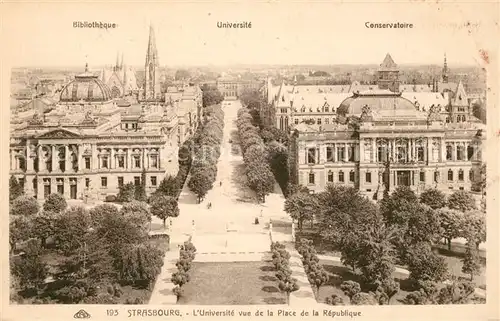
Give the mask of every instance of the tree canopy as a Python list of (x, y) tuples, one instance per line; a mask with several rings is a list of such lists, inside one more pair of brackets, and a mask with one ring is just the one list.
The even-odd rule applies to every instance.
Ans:
[(466, 191), (459, 190), (450, 195), (448, 199), (448, 207), (451, 209), (455, 209), (464, 212), (476, 209), (476, 202), (472, 194)]
[(179, 214), (179, 210), (176, 198), (170, 196), (164, 195), (160, 195), (153, 198), (151, 204), (151, 214), (163, 220), (163, 224), (165, 225), (165, 222), (168, 217), (177, 217)]
[(10, 207), (10, 213), (13, 215), (20, 215), (29, 216), (34, 215), (38, 213), (40, 209), (40, 207), (36, 199), (32, 197), (24, 195), (21, 195), (14, 200)]
[(62, 195), (58, 193), (53, 193), (55, 194), (50, 194), (43, 204), (43, 210), (47, 212), (50, 212), (59, 213), (63, 211), (67, 208), (67, 203), (63, 195)]
[(24, 194), (24, 189), (22, 185), (21, 185), (16, 177), (12, 175), (9, 180), (9, 198), (10, 202), (11, 202), (20, 196)]

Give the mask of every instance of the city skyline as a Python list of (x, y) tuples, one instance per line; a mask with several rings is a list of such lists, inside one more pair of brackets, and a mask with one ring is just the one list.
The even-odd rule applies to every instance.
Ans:
[[(122, 4), (118, 7), (101, 4), (88, 5), (76, 4), (57, 4), (57, 9), (65, 13), (58, 19), (48, 19), (48, 14), (53, 13), (53, 4), (38, 4), (37, 15), (12, 15), (6, 18), (6, 34), (10, 36), (7, 57), (11, 67), (65, 67), (110, 65), (115, 61), (117, 52), (123, 53), (126, 65), (143, 66), (150, 24), (154, 26), (161, 67), (186, 66), (269, 65), (294, 65), (379, 64), (386, 53), (390, 53), (399, 65), (432, 64), (441, 65), (446, 52), (449, 65), (482, 65), (480, 50), (490, 52), (486, 31), (491, 23), (486, 11), (489, 7), (485, 5), (476, 7), (474, 12), (481, 13), (482, 20), (474, 20), (473, 13), (467, 16), (462, 5), (458, 9), (444, 3), (439, 8), (417, 4), (409, 11), (407, 4), (378, 4), (362, 5), (316, 4), (313, 11), (306, 5), (297, 3), (287, 7), (286, 13), (278, 3), (249, 5), (244, 3), (220, 4), (215, 7), (202, 3), (197, 5), (173, 3), (133, 9), (136, 14), (132, 17), (124, 14), (132, 4)], [(365, 24), (369, 22), (395, 22), (414, 23), (414, 29), (368, 29)], [(117, 28), (103, 29), (73, 28), (73, 22), (86, 22), (117, 23)], [(240, 29), (221, 29), (216, 26), (219, 21), (252, 22), (252, 28)], [(22, 11), (28, 4), (18, 4), (11, 10)], [(265, 10), (272, 19), (257, 16)], [(447, 23), (442, 18), (445, 11)]]

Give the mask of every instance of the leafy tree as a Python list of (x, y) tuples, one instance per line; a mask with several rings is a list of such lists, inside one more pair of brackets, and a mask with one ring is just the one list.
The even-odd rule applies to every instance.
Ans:
[(55, 235), (56, 229), (57, 214), (50, 212), (44, 211), (38, 214), (37, 214), (32, 217), (32, 233), (34, 237), (38, 238), (41, 242), (41, 246), (44, 247), (46, 246), (46, 241), (48, 237)]
[(175, 286), (172, 290), (172, 291), (177, 298), (177, 300), (184, 295), (184, 291), (183, 288), (177, 285), (178, 286)]
[(87, 210), (82, 207), (72, 207), (67, 209), (57, 217), (54, 227), (55, 231), (54, 236), (57, 247), (62, 250), (67, 254), (73, 252), (74, 250), (82, 247), (88, 232), (91, 226), (91, 218)]
[(116, 298), (111, 295), (108, 293), (100, 293), (96, 296), (87, 296), (83, 298), (83, 302), (81, 303), (88, 304), (102, 304), (100, 305), (107, 304), (117, 304), (119, 303)]
[(122, 202), (130, 202), (134, 200), (135, 194), (135, 186), (133, 182), (129, 182), (119, 187), (119, 192), (117, 196), (118, 200)]
[(359, 283), (354, 281), (348, 280), (349, 281), (344, 281), (340, 286), (341, 290), (343, 291), (345, 295), (349, 297), (350, 300), (357, 294), (361, 292), (361, 287)]
[(440, 221), (435, 211), (428, 206), (423, 204), (416, 204), (416, 206), (412, 206), (408, 208), (410, 215), (407, 222), (407, 228), (403, 229), (406, 237), (405, 244), (412, 245), (421, 242), (432, 242), (440, 236)]
[(462, 235), (465, 224), (464, 217), (464, 213), (457, 210), (453, 210), (448, 208), (442, 208), (437, 210), (436, 214), (439, 219), (440, 224), (441, 228), (441, 236), (445, 238), (447, 242), (448, 246), (448, 250), (451, 250), (451, 240), (458, 237)]
[(467, 246), (465, 253), (465, 255), (462, 260), (463, 265), (462, 268), (462, 272), (470, 275), (471, 281), (472, 283), (474, 276), (480, 274), (482, 266), (481, 265), (480, 259), (481, 259), (475, 246)]
[(146, 171), (144, 167), (141, 174), (141, 180), (140, 185), (135, 186), (134, 197), (137, 201), (147, 201), (146, 186), (146, 181), (147, 177), (146, 176)]
[(41, 246), (37, 240), (31, 240), (28, 244), (25, 250), (25, 254), (21, 258), (17, 258), (12, 261), (11, 273), (18, 278), (20, 285), (23, 289), (35, 289), (38, 291), (42, 285), (43, 285), (48, 272), (48, 268), (41, 258), (42, 251)]
[(273, 142), (268, 143), (266, 148), (268, 157), (268, 161), (276, 179), (286, 196), (287, 191), (286, 190), (289, 180), (289, 161), (288, 151), (285, 145), (275, 141), (271, 141)]
[(279, 281), (278, 286), (281, 291), (286, 293), (287, 301), (288, 304), (290, 304), (290, 295), (291, 293), (296, 291), (300, 288), (298, 284), (297, 283), (297, 279), (293, 278), (290, 276)]
[(43, 210), (47, 212), (59, 213), (63, 211), (67, 208), (67, 203), (63, 195), (62, 195), (58, 193), (53, 193), (48, 196), (43, 205)]
[(174, 177), (169, 175), (167, 175), (160, 183), (156, 191), (155, 190), (155, 194), (161, 194), (169, 196), (176, 197), (178, 196), (180, 192), (180, 188), (178, 180)]
[(198, 198), (198, 202), (200, 202), (211, 188), (213, 187), (213, 183), (215, 178), (207, 172), (197, 171), (192, 174), (189, 180), (188, 185), (189, 189), (196, 194)]
[(405, 305), (425, 305), (432, 304), (429, 299), (426, 293), (421, 289), (420, 290), (414, 291), (407, 294), (403, 301)]
[[(109, 204), (103, 204), (95, 207), (91, 212), (91, 216), (94, 216), (96, 211), (101, 212), (95, 216), (99, 217), (96, 225), (94, 225), (94, 233), (99, 240), (109, 246), (116, 249), (129, 244), (135, 244), (140, 243), (147, 238), (147, 233), (145, 228), (138, 228), (137, 221), (138, 223), (138, 216), (132, 215), (120, 215), (115, 206), (111, 205), (111, 207), (105, 206)], [(114, 211), (110, 209), (114, 207)]]
[(452, 195), (451, 194), (448, 200), (448, 207), (451, 209), (455, 209), (464, 212), (476, 209), (476, 202), (473, 196), (469, 193), (465, 191), (455, 191)]
[(436, 300), (438, 304), (469, 304), (475, 291), (475, 287), (474, 283), (468, 282), (457, 282), (455, 281), (450, 284), (448, 284), (440, 290), (437, 296)]
[(30, 239), (32, 235), (32, 221), (30, 218), (23, 216), (10, 216), (9, 233), (9, 240), (10, 248), (11, 252), (15, 251), (17, 243), (23, 241)]
[(260, 135), (265, 143), (267, 143), (271, 142), (275, 140), (275, 138), (273, 134), (269, 129), (270, 128), (263, 128), (261, 131)]
[(378, 305), (378, 302), (376, 298), (372, 294), (363, 292), (361, 292), (354, 295), (351, 300), (351, 304), (356, 305)]
[(445, 207), (447, 204), (446, 199), (446, 195), (438, 189), (430, 188), (421, 193), (420, 198), (420, 202), (427, 205), (433, 209), (439, 209)]
[(411, 214), (407, 212), (409, 207), (418, 204), (418, 199), (415, 193), (407, 186), (398, 186), (392, 194), (387, 198), (383, 198), (380, 205), (380, 209), (386, 220), (390, 225), (404, 225), (407, 221), (410, 215)]
[(15, 199), (24, 194), (24, 189), (22, 185), (21, 185), (16, 177), (12, 175), (9, 180), (9, 198), (10, 202), (14, 201)]
[(248, 185), (251, 189), (255, 191), (259, 200), (265, 202), (265, 197), (269, 194), (274, 191), (274, 177), (271, 170), (267, 164), (257, 163), (253, 163), (251, 164), (247, 164), (247, 168), (246, 170)]
[(249, 138), (242, 141), (242, 149), (244, 156), (245, 154), (245, 153), (251, 146), (258, 145), (263, 146), (260, 148), (264, 149), (263, 143), (261, 138), (256, 136), (252, 137), (249, 137)]
[(298, 230), (302, 231), (303, 220), (312, 220), (314, 213), (317, 213), (319, 206), (318, 200), (315, 196), (308, 193), (295, 193), (285, 200), (284, 210), (290, 215), (293, 219), (298, 221)]
[(176, 217), (179, 215), (179, 211), (178, 204), (176, 198), (169, 196), (162, 195), (157, 197), (153, 198), (151, 205), (151, 214), (163, 220), (163, 225), (165, 226), (167, 217)]
[(135, 244), (127, 247), (120, 251), (121, 255), (117, 259), (115, 263), (116, 270), (121, 272), (119, 276), (121, 280), (134, 284), (140, 284), (150, 288), (156, 279), (161, 270), (163, 263), (163, 252), (149, 243), (143, 243), (141, 244)]
[(435, 282), (440, 282), (445, 280), (448, 275), (448, 268), (446, 263), (443, 258), (438, 256), (432, 251), (431, 246), (427, 243), (420, 243), (409, 249), (408, 269), (410, 273), (410, 279), (416, 282), (430, 281)]
[(291, 183), (288, 183), (286, 190), (287, 190), (287, 196), (290, 196), (296, 193), (300, 192), (305, 193), (309, 193), (309, 189), (307, 187)]
[(462, 236), (467, 239), (470, 243), (474, 244), (478, 250), (480, 244), (486, 241), (486, 213), (479, 210), (473, 210), (465, 213), (464, 220), (466, 223), (462, 232)]
[(344, 301), (343, 301), (342, 297), (339, 296), (335, 294), (334, 294), (329, 297), (326, 298), (325, 301), (326, 304), (329, 305), (335, 306), (344, 305)]
[(342, 262), (354, 269), (363, 259), (367, 266), (370, 260), (368, 254), (364, 255), (368, 251), (373, 248), (367, 237), (368, 233), (374, 233), (373, 238), (383, 237), (373, 232), (375, 226), (382, 228), (383, 224), (376, 205), (359, 193), (359, 191), (351, 187), (331, 185), (327, 185), (325, 192), (318, 194), (321, 208), (318, 212), (320, 236), (331, 243), (341, 254)]
[(40, 209), (40, 207), (36, 199), (32, 197), (24, 195), (22, 195), (15, 199), (12, 204), (10, 209), (10, 213), (13, 215), (18, 215), (31, 216), (38, 213)]
[(239, 97), (243, 105), (252, 110), (257, 110), (260, 108), (261, 100), (261, 95), (258, 90), (254, 89), (244, 89)]
[(399, 186), (391, 195), (387, 195), (380, 201), (380, 209), (384, 217), (385, 222), (393, 229), (396, 235), (393, 239), (393, 243), (398, 253), (398, 257), (401, 263), (405, 263), (408, 258), (408, 249), (413, 245), (422, 242), (434, 242), (440, 233), (440, 225), (438, 217), (432, 208), (424, 204), (419, 203), (416, 195), (408, 186)]
[[(119, 211), (117, 207), (117, 206), (110, 204), (102, 204), (96, 206), (89, 211), (89, 215), (92, 221), (92, 225), (94, 226), (98, 226), (100, 225), (102, 220), (109, 214), (117, 216), (119, 216)], [(83, 208), (79, 208), (79, 210), (84, 210)]]
[(58, 299), (64, 303), (69, 304), (73, 303), (74, 304), (79, 303), (85, 300), (86, 302), (96, 300), (92, 298), (97, 295), (97, 287), (88, 280), (86, 279), (81, 279), (75, 281), (64, 287), (60, 289), (55, 293)]
[(144, 228), (147, 223), (151, 222), (151, 213), (146, 202), (133, 201), (129, 203), (125, 203), (120, 211), (120, 213), (136, 225), (136, 226)]
[(250, 146), (245, 150), (244, 155), (244, 159), (245, 163), (249, 164), (250, 163), (260, 163), (264, 164), (267, 160), (266, 159), (266, 152), (265, 148), (262, 143), (258, 143), (260, 144), (255, 144)]
[(309, 265), (309, 268), (307, 273), (308, 275), (308, 279), (311, 285), (315, 287), (316, 287), (317, 291), (322, 285), (326, 283), (329, 279), (327, 272), (324, 270), (323, 266), (316, 263), (317, 264), (313, 264)]
[(484, 162), (481, 166), (479, 174), (480, 174), (480, 179), (473, 182), (472, 189), (472, 190), (476, 191), (481, 192), (482, 196), (484, 193), (485, 188), (486, 190), (486, 180), (487, 174), (486, 169), (486, 165)]
[(203, 85), (201, 89), (202, 89), (202, 99), (203, 107), (206, 107), (219, 104), (224, 100), (223, 96), (217, 88), (207, 86)]
[(357, 262), (358, 265), (361, 269), (363, 276), (367, 283), (375, 286), (382, 283), (386, 283), (390, 280), (395, 269), (395, 260), (396, 260), (394, 247), (392, 243), (392, 239), (395, 235), (394, 230), (388, 228), (384, 225), (381, 217), (379, 217), (370, 228), (370, 226), (362, 228), (362, 230), (366, 229), (364, 233), (360, 235), (359, 243), (360, 243)]
[(392, 297), (397, 294), (400, 289), (400, 283), (393, 280), (395, 279), (389, 278), (380, 283), (378, 289), (377, 287), (377, 292), (380, 292), (379, 291), (383, 293), (387, 296), (387, 304), (389, 304)]

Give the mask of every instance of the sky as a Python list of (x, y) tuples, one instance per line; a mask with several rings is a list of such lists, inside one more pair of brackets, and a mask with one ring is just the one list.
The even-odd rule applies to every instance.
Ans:
[[(6, 51), (2, 52), (10, 66), (52, 67), (114, 64), (118, 52), (123, 53), (126, 63), (135, 66), (144, 65), (150, 24), (154, 25), (157, 47), (161, 66), (249, 64), (380, 64), (388, 51), (398, 64), (442, 64), (445, 51), (450, 65), (482, 65), (479, 50), (484, 49), (491, 57), (497, 49), (498, 25), (495, 21), (498, 8), (496, 3), (468, 3), (456, 4), (415, 2), (407, 3), (372, 3), (252, 2), (225, 3), (212, 1), (192, 3), (167, 2), (161, 3), (38, 3), (13, 3), (2, 5), (6, 13), (3, 24)], [(97, 21), (118, 24), (116, 29), (85, 29), (73, 28), (73, 21)], [(413, 23), (413, 29), (367, 29), (365, 22), (382, 23)], [(217, 22), (252, 22), (252, 29), (217, 29)]]

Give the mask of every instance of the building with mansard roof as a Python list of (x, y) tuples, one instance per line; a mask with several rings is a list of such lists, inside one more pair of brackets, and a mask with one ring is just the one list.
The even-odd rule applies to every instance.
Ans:
[(441, 78), (428, 85), (401, 85), (398, 77), (399, 73), (397, 65), (388, 53), (378, 69), (378, 83), (374, 85), (363, 85), (354, 80), (350, 85), (307, 85), (287, 84), (283, 81), (280, 86), (274, 86), (269, 78), (262, 91), (268, 103), (261, 112), (261, 118), (269, 125), (273, 124), (278, 128), (288, 131), (295, 125), (302, 123), (310, 124), (314, 123), (321, 124), (328, 124), (335, 120), (337, 116), (336, 111), (342, 101), (356, 93), (369, 91), (386, 90), (400, 92), (401, 96), (411, 101), (421, 111), (429, 111), (434, 105), (441, 112), (445, 121), (453, 123), (464, 122), (470, 119), (468, 115), (472, 115), (472, 102), (478, 99), (477, 95), (469, 96), (462, 82), (456, 83), (447, 82), (449, 71), (445, 57)]
[[(146, 173), (146, 194), (153, 192), (166, 175), (176, 175), (178, 170), (178, 148), (197, 128), (201, 115), (201, 94), (194, 88), (185, 89), (178, 99), (172, 99), (157, 91), (155, 77), (145, 80), (143, 99), (136, 100), (131, 97), (116, 99), (112, 89), (86, 66), (84, 73), (78, 75), (63, 87), (57, 102), (51, 105), (51, 109), (35, 108), (29, 113), (18, 114), (11, 119), (10, 148), (10, 174), (15, 176), (24, 186), (26, 193), (42, 200), (52, 193), (60, 193), (68, 199), (104, 199), (109, 195), (116, 195), (121, 185), (132, 182), (136, 185), (141, 184), (142, 172)], [(156, 73), (156, 64), (149, 64), (154, 58), (146, 57), (146, 68), (153, 77)], [(154, 38), (150, 36), (148, 47), (148, 54), (156, 53)]]
[[(308, 187), (311, 192), (322, 192), (327, 184), (341, 184), (355, 187), (373, 199), (380, 198), (385, 190), (393, 191), (397, 186), (408, 186), (418, 193), (429, 187), (436, 187), (444, 191), (471, 190), (475, 182), (481, 180), (480, 169), (483, 159), (481, 149), (485, 140), (485, 125), (472, 115), (468, 96), (462, 83), (441, 87), (453, 88), (439, 93), (435, 82), (433, 90), (426, 92), (408, 92), (399, 90), (398, 69), (392, 58), (388, 54), (380, 66), (377, 85), (362, 89), (358, 84), (347, 86), (289, 86), (284, 84), (274, 87), (269, 80), (265, 93), (268, 99), (268, 106), (261, 111), (261, 116), (266, 122), (290, 133), (292, 137), (290, 147), (291, 181)], [(445, 85), (447, 77), (442, 77)]]

